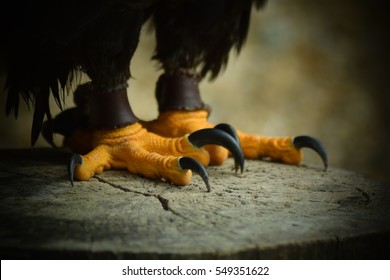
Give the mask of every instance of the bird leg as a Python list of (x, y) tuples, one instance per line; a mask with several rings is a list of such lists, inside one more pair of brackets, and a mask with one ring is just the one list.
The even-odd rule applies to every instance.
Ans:
[[(131, 173), (154, 179), (163, 179), (179, 186), (187, 185), (191, 180), (192, 171), (201, 175), (209, 191), (208, 176), (204, 167), (209, 165), (210, 158), (208, 152), (201, 147), (208, 144), (216, 144), (224, 146), (234, 155), (236, 163), (236, 172), (239, 168), (243, 170), (244, 158), (241, 150), (235, 139), (228, 133), (218, 129), (205, 129), (177, 137), (167, 138), (148, 131), (142, 125), (133, 113), (129, 104), (125, 85), (109, 91), (95, 91), (88, 85), (83, 85), (75, 92), (75, 99), (77, 107), (66, 111), (50, 122), (45, 124), (43, 133), (46, 139), (50, 138), (49, 128), (51, 132), (63, 134), (65, 138), (64, 143), (74, 151), (68, 166), (69, 178), (73, 185), (73, 180), (88, 180), (94, 175), (110, 169), (126, 169)], [(80, 151), (85, 155), (79, 156)]]
[[(142, 122), (143, 126), (150, 131), (166, 137), (178, 137), (203, 128), (221, 128), (221, 125), (215, 126), (207, 121), (211, 109), (201, 101), (198, 85), (199, 80), (197, 76), (191, 73), (182, 70), (171, 73), (166, 73), (162, 75), (157, 83), (156, 92), (156, 97), (159, 107), (159, 115), (157, 119), (149, 122)], [(322, 159), (325, 169), (327, 168), (327, 155), (325, 149), (319, 141), (309, 136), (287, 137), (268, 137), (252, 134), (247, 134), (237, 130), (238, 138), (242, 148), (245, 158), (254, 159), (267, 159), (284, 163), (297, 165), (301, 163), (303, 158), (302, 148), (310, 148), (317, 152)], [(222, 147), (213, 145), (205, 146), (210, 155), (210, 164), (218, 165), (223, 163), (228, 156), (228, 151)]]
[[(179, 72), (161, 75), (156, 86), (156, 98), (158, 102), (159, 110), (159, 115), (158, 119), (148, 122), (141, 122), (144, 127), (150, 131), (165, 137), (179, 137), (203, 128), (210, 128), (215, 127), (206, 120), (211, 108), (201, 101), (198, 85), (199, 80), (197, 76), (184, 70), (179, 70)], [(210, 153), (210, 165), (221, 165), (227, 159), (228, 155), (227, 150), (219, 146), (213, 145), (208, 145), (204, 147)]]

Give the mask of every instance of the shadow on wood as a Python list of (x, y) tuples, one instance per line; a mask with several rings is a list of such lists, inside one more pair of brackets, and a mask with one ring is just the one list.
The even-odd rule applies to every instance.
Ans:
[(188, 187), (179, 188), (162, 181), (144, 179), (130, 174), (125, 171), (108, 171), (85, 182), (76, 182), (73, 188), (67, 180), (66, 163), (69, 155), (65, 150), (43, 149), (0, 150), (0, 214), (2, 226), (0, 232), (1, 259), (47, 258), (52, 259), (120, 259), (125, 258), (148, 259), (373, 259), (390, 258), (390, 193), (389, 188), (361, 175), (348, 171), (330, 168), (327, 172), (322, 171), (322, 167), (311, 163), (301, 167), (258, 161), (247, 161), (245, 172), (238, 176), (233, 173), (233, 161), (229, 159), (223, 166), (208, 168), (212, 190), (209, 194), (201, 179), (196, 176)]

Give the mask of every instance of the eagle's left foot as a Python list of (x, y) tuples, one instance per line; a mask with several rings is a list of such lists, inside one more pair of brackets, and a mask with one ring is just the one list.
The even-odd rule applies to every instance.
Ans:
[[(312, 137), (308, 136), (286, 137), (267, 137), (254, 134), (247, 134), (237, 130), (238, 138), (245, 158), (252, 159), (267, 159), (288, 164), (298, 165), (302, 162), (303, 158), (302, 148), (309, 148), (315, 151), (321, 157), (325, 170), (328, 165), (327, 153), (324, 147), (319, 141)], [(210, 128), (215, 127), (207, 121), (208, 112), (204, 110), (195, 110), (191, 111), (185, 110), (173, 110), (169, 111), (160, 112), (159, 117), (155, 120), (148, 122), (142, 122), (143, 126), (154, 133), (168, 137), (177, 137), (204, 128)], [(222, 164), (229, 154), (227, 150), (219, 146), (211, 145), (205, 147), (208, 151), (210, 155), (210, 163), (217, 165)], [(216, 126), (216, 128), (221, 128), (221, 126)]]
[(320, 157), (324, 166), (324, 170), (326, 170), (328, 166), (328, 160), (326, 151), (323, 145), (316, 139), (310, 136), (284, 137), (269, 137), (252, 134), (246, 134), (237, 130), (245, 157), (249, 159), (270, 159), (270, 160), (284, 163), (298, 165), (302, 162), (303, 158), (302, 148), (308, 148), (314, 150)]
[[(167, 72), (161, 75), (157, 83), (156, 92), (156, 96), (159, 108), (159, 115), (157, 119), (149, 122), (142, 122), (143, 126), (150, 131), (166, 137), (179, 137), (188, 133), (201, 129), (215, 127), (208, 122), (209, 108), (201, 100), (198, 84), (199, 80), (197, 75), (187, 69), (178, 69), (177, 71)], [(317, 140), (312, 137), (307, 136), (289, 137), (268, 137), (252, 134), (247, 134), (237, 130), (237, 137), (246, 158), (253, 159), (261, 159), (265, 158), (283, 163), (299, 165), (303, 159), (302, 148), (309, 148), (318, 153), (321, 158), (326, 170), (328, 163), (327, 154), (322, 144)], [(210, 164), (219, 165), (223, 163), (229, 155), (227, 150), (219, 146), (211, 145), (205, 147), (208, 151), (210, 155)], [(215, 128), (226, 130), (230, 129), (224, 125), (217, 125)], [(234, 131), (229, 134), (235, 134)]]

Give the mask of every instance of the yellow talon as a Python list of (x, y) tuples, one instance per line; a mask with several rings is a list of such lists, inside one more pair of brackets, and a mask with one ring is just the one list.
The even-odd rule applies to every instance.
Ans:
[[(178, 164), (179, 157), (186, 155), (196, 159), (206, 167), (209, 163), (209, 154), (203, 149), (197, 148), (192, 145), (186, 137), (169, 138), (165, 138), (153, 133), (148, 132), (140, 123), (136, 123), (124, 127), (112, 130), (89, 131), (93, 135), (90, 137), (92, 150), (83, 157), (82, 165), (77, 165), (75, 169), (75, 180), (88, 180), (93, 176), (111, 168), (120, 169), (126, 169), (133, 174), (137, 174), (154, 179), (164, 179), (177, 185), (183, 186), (188, 184), (191, 180), (192, 173), (191, 170), (182, 170)], [(72, 143), (72, 145), (77, 145), (78, 138), (71, 137), (73, 139), (67, 139), (67, 143)], [(82, 134), (80, 131), (76, 136)], [(82, 132), (87, 135), (87, 131)]]
[[(278, 161), (289, 164), (299, 164), (303, 158), (303, 153), (293, 145), (292, 137), (268, 137), (252, 134), (247, 134), (237, 131), (245, 158), (254, 159), (268, 158), (274, 161)], [(171, 111), (164, 111), (160, 113), (157, 119), (149, 122), (142, 122), (142, 125), (150, 131), (163, 136), (170, 137), (179, 137), (185, 134), (193, 132), (200, 129), (215, 127), (207, 121), (208, 113), (206, 110), (196, 110), (192, 111), (182, 110), (173, 110)], [(227, 158), (229, 154), (225, 148), (214, 145), (208, 145), (204, 147), (210, 153), (210, 165), (221, 165)]]

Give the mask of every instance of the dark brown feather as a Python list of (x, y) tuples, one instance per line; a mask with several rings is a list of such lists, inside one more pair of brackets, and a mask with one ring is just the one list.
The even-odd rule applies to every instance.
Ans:
[(209, 73), (211, 78), (215, 78), (227, 64), (229, 56), (230, 50), (234, 48), (239, 52), (246, 39), (248, 31), (252, 5), (256, 3), (256, 7), (261, 7), (265, 2), (265, 0), (243, 0), (239, 1), (231, 0), (213, 0), (215, 1), (201, 0), (173, 1), (167, 0), (158, 2), (154, 15), (154, 23), (156, 31), (157, 44), (154, 59), (159, 60), (165, 70), (169, 71), (179, 68), (196, 69), (200, 71), (202, 78)]
[(265, 0), (85, 0), (62, 0), (49, 2), (41, 0), (10, 1), (0, 17), (0, 37), (4, 40), (0, 47), (2, 62), (7, 75), (6, 90), (8, 94), (6, 105), (6, 113), (17, 117), (20, 97), (28, 104), (34, 104), (34, 117), (31, 137), (34, 144), (40, 132), (44, 118), (50, 119), (49, 97), (52, 95), (57, 104), (61, 108), (73, 77), (82, 71), (87, 73), (95, 87), (108, 88), (124, 82), (130, 77), (129, 65), (139, 40), (140, 29), (149, 16), (153, 15), (156, 32), (157, 45), (154, 59), (158, 60), (166, 71), (179, 68), (189, 68), (198, 69), (203, 77), (210, 73), (210, 78), (215, 78), (227, 64), (230, 50), (235, 49), (239, 52), (247, 36), (252, 6), (261, 7)]

